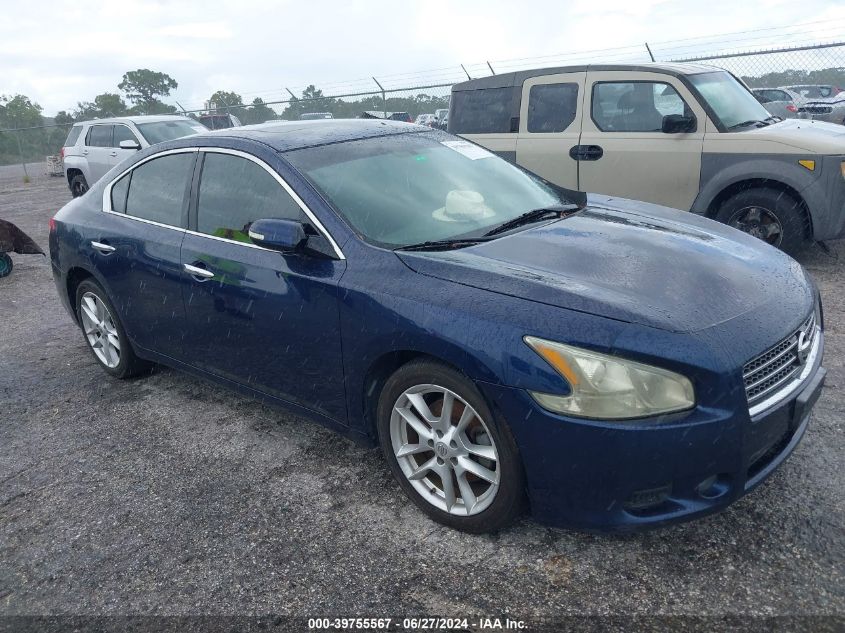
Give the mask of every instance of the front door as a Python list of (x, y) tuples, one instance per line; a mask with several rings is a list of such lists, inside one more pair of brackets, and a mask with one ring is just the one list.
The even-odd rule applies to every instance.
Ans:
[(570, 156), (571, 149), (580, 143), (583, 96), (586, 72), (538, 76), (527, 80), (523, 83), (519, 130), (516, 151), (517, 164), (562, 187), (578, 190), (578, 162)]
[[(582, 153), (579, 159), (579, 190), (607, 194), (689, 210), (698, 194), (706, 114), (684, 85), (674, 77), (658, 73), (637, 73), (634, 80), (630, 72), (598, 71), (587, 75), (588, 96), (580, 141)], [(696, 116), (696, 131), (670, 134), (662, 132), (663, 117), (671, 114)]]
[(204, 150), (200, 152), (202, 164), (191, 228), (182, 246), (183, 274), (187, 282), (182, 291), (190, 330), (185, 343), (195, 367), (305, 407), (345, 423), (346, 412), (342, 365), (337, 284), (345, 268), (345, 261), (312, 254), (275, 252), (252, 244), (247, 234), (249, 225), (257, 219), (280, 218), (309, 222), (298, 200), (272, 169), (246, 153)]

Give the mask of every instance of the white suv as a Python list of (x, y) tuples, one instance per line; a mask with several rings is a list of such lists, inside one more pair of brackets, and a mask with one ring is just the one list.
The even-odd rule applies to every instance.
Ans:
[(74, 124), (61, 151), (66, 178), (73, 197), (81, 196), (108, 171), (138, 150), (158, 143), (207, 131), (203, 125), (187, 117), (168, 115), (156, 116), (140, 116), (99, 119)]

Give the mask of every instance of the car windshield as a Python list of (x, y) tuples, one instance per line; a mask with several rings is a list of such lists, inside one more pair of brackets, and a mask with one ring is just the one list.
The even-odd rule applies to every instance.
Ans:
[(432, 131), (372, 138), (292, 151), (285, 154), (286, 158), (315, 185), (354, 229), (368, 241), (392, 248), (433, 241), (482, 236), (488, 230), (531, 210), (550, 207), (571, 202), (561, 197), (562, 192), (478, 146), (444, 133)]
[(150, 145), (176, 139), (195, 134), (201, 133), (208, 130), (199, 123), (190, 121), (174, 120), (162, 121), (136, 124), (136, 126)]
[(709, 106), (715, 118), (724, 128), (729, 129), (747, 122), (765, 121), (771, 115), (748, 90), (731, 75), (726, 72), (717, 72), (689, 75), (689, 79)]

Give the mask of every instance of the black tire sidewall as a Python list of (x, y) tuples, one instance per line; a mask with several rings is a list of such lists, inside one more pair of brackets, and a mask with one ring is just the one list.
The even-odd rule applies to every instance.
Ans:
[[(88, 189), (88, 185), (84, 175), (78, 174), (71, 179), (71, 192), (73, 197), (80, 197), (86, 193)], [(76, 184), (79, 183), (85, 190), (78, 194)]]
[[(468, 378), (444, 364), (431, 360), (411, 361), (398, 369), (385, 383), (380, 396), (377, 411), (377, 421), (379, 442), (392, 473), (406, 494), (420, 509), (437, 522), (462, 531), (473, 533), (491, 532), (506, 526), (523, 511), (525, 499), (525, 488), (523, 467), (517, 446), (505, 422), (495, 415), (475, 386)], [(499, 488), (493, 501), (486, 509), (478, 514), (464, 517), (450, 514), (428, 503), (412, 486), (402, 471), (394, 454), (390, 434), (390, 420), (395, 402), (406, 389), (419, 384), (435, 384), (449, 389), (463, 397), (483, 419), (493, 437), (499, 456), (497, 467), (501, 469)]]
[[(75, 305), (77, 313), (79, 326), (86, 346), (99, 366), (105, 371), (116, 378), (125, 378), (134, 374), (137, 369), (137, 361), (119, 316), (116, 310), (101, 286), (91, 279), (87, 279), (79, 284), (76, 292)], [(89, 292), (95, 294), (106, 306), (109, 311), (118, 334), (120, 345), (120, 360), (117, 366), (111, 368), (106, 366), (96, 355), (85, 334), (82, 320), (81, 303), (83, 295)]]
[(800, 251), (807, 244), (808, 222), (800, 203), (787, 193), (772, 188), (756, 188), (740, 192), (731, 197), (723, 203), (718, 212), (715, 219), (728, 225), (738, 211), (749, 206), (757, 206), (765, 208), (776, 216), (783, 229), (783, 237), (778, 248), (791, 255)]
[(3, 252), (0, 255), (0, 278), (3, 278), (11, 274), (14, 266), (12, 258), (7, 253)]

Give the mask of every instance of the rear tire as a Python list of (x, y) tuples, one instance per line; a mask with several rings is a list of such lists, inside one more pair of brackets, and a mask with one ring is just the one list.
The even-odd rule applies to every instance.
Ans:
[(0, 253), (0, 278), (10, 275), (13, 269), (13, 261), (7, 253), (3, 252), (4, 253)]
[(434, 360), (417, 360), (402, 366), (387, 381), (381, 393), (377, 411), (377, 421), (380, 444), (393, 474), (408, 497), (432, 519), (447, 526), (470, 533), (480, 533), (498, 530), (512, 522), (523, 511), (525, 498), (523, 467), (516, 444), (505, 422), (497, 419), (473, 383), (457, 371)]
[(755, 188), (739, 192), (726, 200), (718, 210), (715, 219), (763, 240), (791, 255), (797, 254), (806, 244), (810, 225), (800, 202), (787, 193), (773, 188)]
[(77, 174), (71, 179), (70, 184), (70, 188), (72, 195), (74, 198), (82, 196), (89, 188), (88, 184), (83, 174)]
[(89, 278), (80, 283), (77, 289), (75, 303), (78, 319), (86, 344), (100, 367), (115, 378), (124, 379), (151, 372), (153, 364), (136, 356), (116, 311), (105, 292), (97, 283)]

